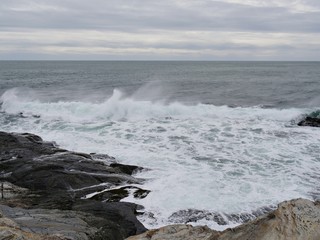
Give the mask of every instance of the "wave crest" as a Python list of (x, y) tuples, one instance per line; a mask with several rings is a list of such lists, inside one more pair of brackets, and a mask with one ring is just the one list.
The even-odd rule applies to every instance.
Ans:
[(23, 114), (23, 116), (39, 116), (43, 118), (57, 119), (67, 121), (88, 121), (111, 120), (115, 121), (120, 120), (132, 120), (168, 118), (181, 119), (208, 118), (214, 119), (217, 118), (231, 118), (266, 119), (290, 121), (306, 111), (302, 109), (277, 109), (257, 107), (250, 107), (244, 108), (238, 107), (218, 106), (205, 104), (187, 105), (177, 102), (166, 104), (159, 102), (154, 102), (146, 100), (137, 100), (131, 97), (127, 97), (119, 89), (114, 89), (112, 95), (104, 101), (100, 102), (59, 101), (57, 102), (46, 102), (38, 100), (35, 91), (18, 88), (13, 88), (5, 92), (0, 98), (1, 106), (1, 110), (9, 114)]

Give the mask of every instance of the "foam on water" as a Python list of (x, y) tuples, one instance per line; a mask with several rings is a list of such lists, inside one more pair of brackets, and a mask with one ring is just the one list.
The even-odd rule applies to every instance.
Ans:
[(17, 114), (22, 113), (26, 116), (33, 116), (37, 115), (50, 120), (60, 120), (70, 122), (93, 122), (107, 120), (121, 120), (138, 121), (148, 119), (177, 118), (182, 119), (198, 119), (203, 117), (212, 119), (227, 118), (258, 118), (270, 120), (290, 120), (302, 111), (295, 109), (278, 110), (272, 109), (250, 108), (250, 111), (246, 112), (241, 108), (230, 108), (226, 106), (222, 106), (218, 107), (213, 105), (199, 104), (192, 106), (187, 106), (177, 102), (168, 104), (162, 104), (161, 102), (139, 101), (124, 96), (119, 90), (115, 89), (112, 96), (104, 101), (95, 103), (75, 102), (41, 102), (35, 98), (34, 93), (30, 94), (24, 92), (22, 97), (20, 88), (15, 88), (5, 92), (0, 99), (2, 103), (2, 110), (10, 114)]
[[(137, 175), (148, 180), (143, 187), (152, 191), (146, 198), (138, 200), (131, 197), (125, 200), (132, 201), (144, 206), (147, 213), (140, 218), (147, 227), (158, 227), (175, 221), (170, 215), (180, 210), (195, 209), (224, 214), (241, 213), (249, 213), (261, 207), (275, 204), (281, 201), (299, 197), (311, 198), (320, 196), (317, 177), (320, 169), (320, 135), (318, 129), (296, 127), (290, 122), (315, 109), (265, 109), (257, 107), (243, 108), (200, 104), (189, 106), (178, 103), (163, 104), (159, 102), (139, 101), (125, 96), (117, 89), (112, 96), (101, 102), (45, 102), (24, 96), (17, 88), (4, 93), (1, 98), (0, 129), (5, 131), (32, 132), (40, 135), (46, 140), (54, 140), (66, 149), (86, 152), (107, 153), (117, 158), (120, 162), (139, 165), (150, 169)], [(233, 226), (236, 222), (231, 222), (222, 227), (212, 220), (204, 218), (193, 224), (206, 224), (217, 229)]]

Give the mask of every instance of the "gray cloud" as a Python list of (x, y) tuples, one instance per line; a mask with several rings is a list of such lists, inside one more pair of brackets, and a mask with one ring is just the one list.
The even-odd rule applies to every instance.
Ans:
[[(20, 52), (33, 58), (46, 56), (66, 58), (71, 56), (75, 58), (82, 56), (111, 59), (116, 58), (156, 56), (155, 58), (185, 57), (193, 59), (202, 57), (208, 59), (237, 58), (238, 54), (250, 53), (250, 58), (268, 58), (281, 59), (281, 55), (289, 50), (297, 54), (296, 59), (304, 58), (314, 60), (315, 56), (309, 49), (320, 51), (320, 41), (315, 41), (314, 36), (319, 40), (320, 28), (320, 0), (300, 0), (294, 2), (287, 0), (241, 0), (164, 0), (160, 1), (146, 0), (95, 0), (91, 1), (69, 0), (1, 0), (0, 7), (0, 41), (0, 59), (6, 59), (9, 55), (18, 57)], [(104, 54), (97, 54), (99, 48)], [(48, 39), (45, 34), (52, 35)]]
[[(78, 29), (133, 30), (136, 31), (144, 29), (205, 30), (262, 31), (297, 32), (319, 32), (320, 28), (319, 26), (320, 16), (319, 12), (309, 12), (299, 13), (291, 12), (290, 8), (270, 6), (260, 7), (228, 2), (212, 1), (193, 1), (187, 6), (178, 5), (179, 1), (172, 1), (166, 0), (158, 1), (136, 0), (112, 0), (104, 1), (100, 0), (90, 1), (61, 1), (57, 0), (53, 1), (32, 1), (2, 0), (0, 8), (2, 13), (0, 16), (1, 27), (12, 28), (20, 27), (29, 28)], [(312, 5), (320, 9), (319, 3), (311, 1)]]

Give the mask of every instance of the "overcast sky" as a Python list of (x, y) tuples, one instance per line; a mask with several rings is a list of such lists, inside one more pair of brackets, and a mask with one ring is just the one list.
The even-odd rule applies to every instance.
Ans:
[(320, 60), (320, 0), (89, 0), (0, 0), (0, 60), (18, 59), (75, 60)]

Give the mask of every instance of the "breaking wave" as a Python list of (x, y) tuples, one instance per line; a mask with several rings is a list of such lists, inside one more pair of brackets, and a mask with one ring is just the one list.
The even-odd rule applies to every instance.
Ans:
[(177, 102), (166, 104), (159, 102), (135, 100), (135, 98), (127, 97), (119, 90), (115, 89), (112, 95), (104, 101), (95, 103), (74, 101), (66, 102), (61, 101), (57, 102), (43, 101), (37, 100), (34, 91), (32, 95), (25, 89), (14, 88), (6, 91), (0, 98), (1, 106), (1, 110), (9, 114), (19, 114), (26, 117), (31, 116), (37, 116), (45, 118), (79, 122), (83, 121), (118, 120), (127, 120), (156, 119), (173, 118), (182, 119), (209, 118), (213, 119), (218, 118), (253, 118), (286, 121), (292, 120), (306, 111), (301, 109), (276, 109), (266, 108), (262, 106), (245, 108), (239, 107), (218, 106), (205, 104), (187, 105)]
[[(140, 172), (138, 177), (147, 179), (142, 188), (152, 190), (147, 197), (139, 200), (128, 197), (125, 201), (132, 201), (145, 207), (145, 214), (139, 216), (148, 229), (176, 222), (188, 222), (194, 224), (204, 224), (217, 229), (221, 229), (213, 219), (222, 216), (245, 216), (262, 207), (276, 204), (281, 201), (298, 197), (319, 198), (320, 194), (317, 177), (320, 170), (319, 146), (320, 134), (314, 134), (315, 129), (298, 127), (291, 121), (297, 121), (305, 114), (316, 111), (316, 109), (297, 108), (285, 109), (266, 108), (262, 106), (252, 107), (232, 107), (203, 104), (187, 105), (179, 102), (165, 103), (158, 101), (139, 100), (133, 96), (127, 96), (116, 88), (112, 95), (101, 101), (53, 101), (37, 98), (37, 93), (26, 89), (14, 88), (6, 91), (1, 97), (0, 130), (12, 132), (31, 132), (42, 136), (45, 140), (56, 141), (61, 147), (76, 151), (91, 153), (107, 153), (126, 164), (139, 165), (152, 170)], [(222, 228), (233, 227), (235, 218), (224, 218), (225, 222)]]

